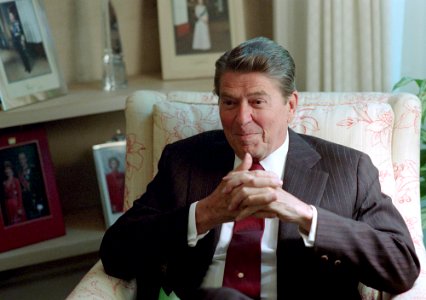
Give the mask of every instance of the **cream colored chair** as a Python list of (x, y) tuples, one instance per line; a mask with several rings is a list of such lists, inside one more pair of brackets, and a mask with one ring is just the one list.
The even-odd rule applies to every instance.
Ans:
[[(426, 299), (426, 256), (421, 225), (419, 191), (419, 160), (420, 102), (418, 98), (410, 94), (362, 93), (306, 93), (300, 93), (299, 105), (296, 117), (291, 126), (296, 131), (320, 137), (353, 147), (368, 153), (379, 170), (382, 190), (391, 196), (394, 202), (406, 221), (420, 259), (422, 268), (420, 276), (411, 290), (401, 295), (391, 297), (360, 284), (360, 289), (364, 299)], [(126, 178), (126, 208), (130, 207), (133, 201), (143, 193), (147, 184), (156, 172), (156, 165), (165, 144), (206, 130), (221, 128), (218, 116), (217, 98), (210, 93), (184, 92), (174, 92), (164, 93), (153, 91), (138, 91), (127, 99), (126, 108), (127, 163)], [(134, 281), (127, 282), (106, 275), (99, 261), (86, 275), (67, 299), (131, 299), (135, 297), (136, 285)], [(163, 293), (159, 298), (167, 298)]]

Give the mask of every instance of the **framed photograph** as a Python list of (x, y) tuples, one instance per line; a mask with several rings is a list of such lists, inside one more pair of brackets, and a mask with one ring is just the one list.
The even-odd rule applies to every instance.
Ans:
[(0, 93), (2, 109), (7, 110), (34, 103), (65, 94), (67, 89), (58, 65), (55, 51), (44, 10), (41, 0), (0, 0)]
[(93, 146), (93, 152), (97, 176), (100, 192), (105, 222), (107, 228), (115, 222), (124, 212), (125, 174), (125, 165), (126, 141), (115, 141)]
[(163, 79), (176, 79), (206, 77), (213, 77), (215, 61), (226, 51), (244, 41), (246, 37), (245, 32), (243, 1), (239, 0), (158, 0), (158, 12), (161, 53), (162, 75)]
[(65, 228), (59, 199), (57, 191), (54, 172), (45, 131), (40, 127), (29, 129), (21, 129), (17, 131), (6, 130), (0, 134), (0, 183), (0, 252), (20, 247), (60, 236), (65, 234)]

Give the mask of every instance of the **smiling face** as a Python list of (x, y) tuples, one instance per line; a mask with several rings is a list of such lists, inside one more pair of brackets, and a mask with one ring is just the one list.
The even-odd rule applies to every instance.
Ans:
[(225, 135), (229, 143), (238, 157), (242, 160), (245, 153), (250, 153), (252, 157), (261, 160), (265, 158), (283, 144), (286, 138), (288, 125), (293, 118), (297, 105), (297, 92), (294, 92), (288, 97), (287, 102), (282, 94), (277, 81), (261, 73), (254, 72), (246, 73), (227, 71), (222, 76), (220, 80), (220, 89), (219, 102), (220, 116)]

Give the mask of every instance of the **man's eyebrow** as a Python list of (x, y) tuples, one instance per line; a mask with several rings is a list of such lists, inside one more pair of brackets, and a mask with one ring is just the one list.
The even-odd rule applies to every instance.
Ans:
[[(269, 98), (269, 94), (266, 91), (262, 90), (258, 91), (255, 91), (247, 94), (248, 97), (257, 96), (268, 96)], [(229, 93), (224, 92), (220, 94), (220, 97), (236, 98), (236, 96)]]
[(247, 94), (247, 96), (268, 96), (269, 98), (269, 94), (266, 91), (262, 90), (253, 92)]
[(222, 94), (221, 92), (219, 96), (220, 98), (225, 97), (229, 98), (233, 98), (236, 97), (231, 94), (224, 92), (222, 92)]

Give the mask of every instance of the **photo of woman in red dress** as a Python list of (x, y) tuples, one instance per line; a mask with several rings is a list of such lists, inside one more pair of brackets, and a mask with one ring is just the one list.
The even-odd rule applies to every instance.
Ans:
[(124, 172), (120, 171), (119, 168), (120, 164), (118, 159), (116, 157), (112, 157), (108, 159), (108, 164), (111, 171), (106, 175), (108, 190), (110, 198), (111, 208), (113, 213), (121, 212), (123, 211), (124, 197), (125, 176)]
[(8, 161), (4, 161), (4, 172), (5, 178), (3, 182), (3, 189), (5, 205), (5, 225), (11, 225), (19, 223), (25, 221), (26, 219), (25, 211), (23, 205), (22, 192), (19, 180), (15, 175), (14, 169), (12, 163)]

